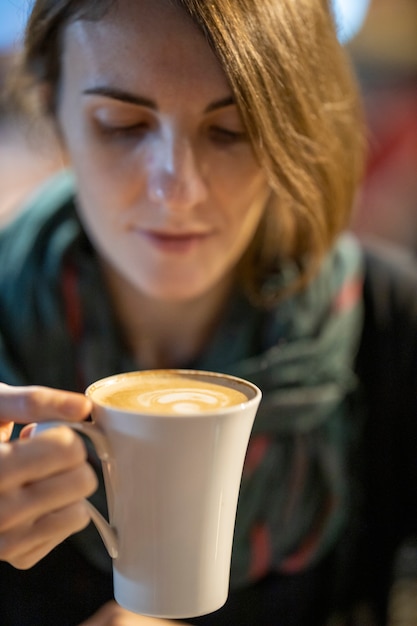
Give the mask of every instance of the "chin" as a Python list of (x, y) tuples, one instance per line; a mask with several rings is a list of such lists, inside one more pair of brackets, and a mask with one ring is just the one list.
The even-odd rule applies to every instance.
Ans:
[(170, 282), (154, 283), (149, 283), (140, 287), (143, 294), (150, 298), (168, 303), (178, 303), (193, 300), (205, 295), (212, 289), (212, 285), (205, 281), (204, 284), (200, 282), (194, 284), (190, 281), (168, 281)]

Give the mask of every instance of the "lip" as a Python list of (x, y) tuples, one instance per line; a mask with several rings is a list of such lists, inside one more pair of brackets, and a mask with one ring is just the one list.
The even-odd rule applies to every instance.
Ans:
[(203, 243), (212, 236), (212, 232), (172, 232), (148, 230), (139, 229), (138, 233), (159, 251), (170, 253), (186, 253), (191, 251)]

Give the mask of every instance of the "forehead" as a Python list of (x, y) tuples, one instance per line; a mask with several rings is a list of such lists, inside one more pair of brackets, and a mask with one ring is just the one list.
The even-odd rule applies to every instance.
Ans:
[(147, 87), (147, 81), (152, 84), (169, 79), (179, 88), (182, 84), (208, 84), (222, 90), (230, 91), (224, 72), (204, 36), (183, 9), (177, 6), (171, 0), (116, 0), (104, 17), (97, 21), (79, 20), (69, 25), (65, 30), (63, 51), (64, 73), (70, 69), (73, 76), (76, 71), (80, 78), (88, 82), (105, 80), (116, 83), (120, 86), (132, 87), (132, 83), (140, 81), (142, 89)]

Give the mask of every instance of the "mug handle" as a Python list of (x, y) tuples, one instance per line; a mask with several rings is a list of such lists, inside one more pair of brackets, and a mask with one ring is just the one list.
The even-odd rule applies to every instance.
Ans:
[[(31, 437), (49, 429), (61, 426), (66, 426), (71, 428), (88, 436), (94, 445), (98, 456), (102, 463), (107, 463), (110, 458), (110, 452), (107, 439), (105, 435), (98, 426), (90, 422), (75, 422), (56, 421), (52, 422), (37, 423), (31, 433)], [(118, 543), (116, 529), (112, 527), (99, 511), (86, 498), (85, 502), (89, 511), (91, 519), (96, 527), (111, 558), (117, 558), (118, 554)]]

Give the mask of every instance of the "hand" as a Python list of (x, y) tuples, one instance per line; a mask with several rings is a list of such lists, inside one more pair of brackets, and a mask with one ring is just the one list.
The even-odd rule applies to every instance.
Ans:
[(179, 622), (174, 622), (169, 620), (154, 618), (138, 615), (124, 609), (115, 602), (111, 601), (103, 606), (102, 608), (89, 619), (81, 624), (79, 626), (169, 626), (170, 624), (179, 626)]
[(22, 439), (7, 443), (13, 422), (28, 423), (60, 419), (80, 421), (90, 413), (91, 403), (84, 395), (41, 387), (16, 387), (0, 384), (0, 499), (0, 558), (21, 569), (31, 567), (59, 543), (71, 534), (83, 528), (91, 521), (83, 498), (92, 494), (97, 487), (97, 479), (86, 458), (86, 450), (80, 437), (67, 427), (58, 427), (44, 432), (33, 438), (28, 438), (28, 429), (22, 431)]

